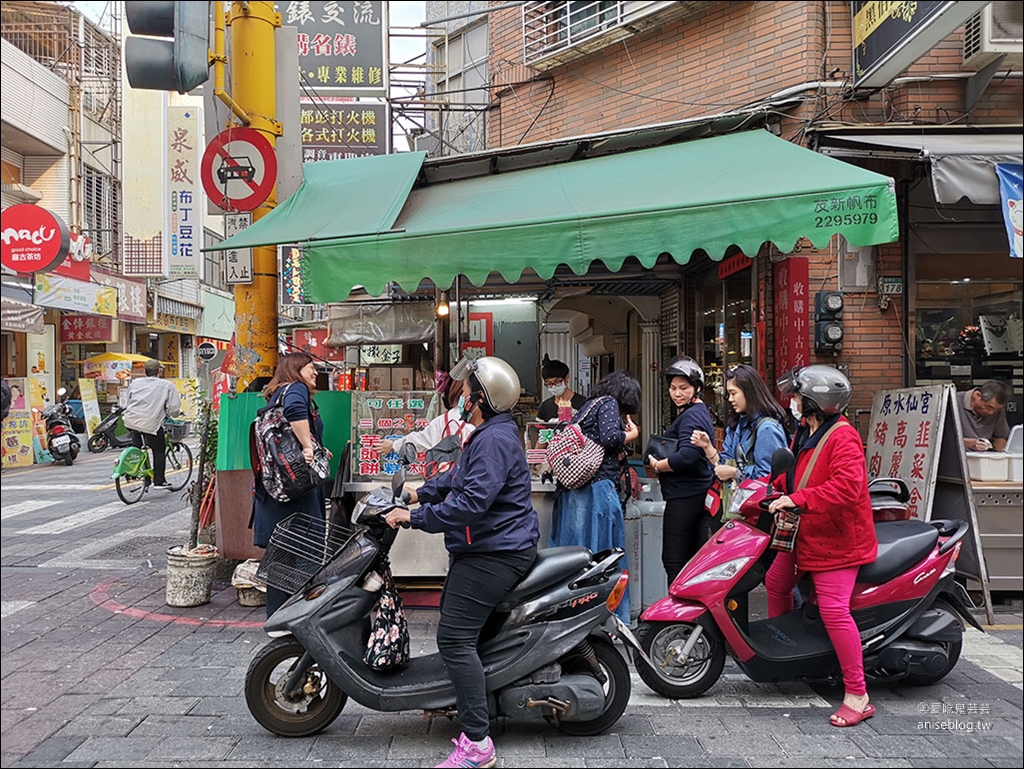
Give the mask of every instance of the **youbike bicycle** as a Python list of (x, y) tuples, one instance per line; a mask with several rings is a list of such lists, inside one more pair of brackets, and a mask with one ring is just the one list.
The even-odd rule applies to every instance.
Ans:
[[(153, 484), (154, 474), (149, 447), (140, 448), (131, 446), (124, 449), (118, 457), (112, 474), (118, 495), (125, 504), (132, 504), (140, 500)], [(191, 423), (171, 420), (167, 420), (164, 425), (166, 452), (166, 480), (170, 491), (179, 491), (187, 485), (191, 477), (193, 461), (191, 449), (184, 441), (190, 432)]]

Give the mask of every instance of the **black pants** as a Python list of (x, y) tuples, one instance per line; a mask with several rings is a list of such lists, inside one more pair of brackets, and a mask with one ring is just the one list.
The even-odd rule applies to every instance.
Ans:
[(439, 651), (455, 689), (458, 714), (466, 736), (479, 742), (489, 735), (489, 713), (484, 672), (477, 646), (481, 631), (492, 612), (533, 564), (536, 556), (536, 547), (518, 552), (501, 552), (454, 556), (450, 560), (449, 571), (441, 597), (437, 642)]
[(705, 509), (705, 495), (667, 500), (663, 524), (663, 536), (662, 559), (670, 584), (686, 564), (705, 543), (710, 518)]
[(166, 483), (166, 451), (165, 432), (163, 427), (154, 435), (131, 430), (133, 445), (138, 448), (143, 448), (143, 443), (151, 449), (153, 458), (154, 484), (161, 485)]

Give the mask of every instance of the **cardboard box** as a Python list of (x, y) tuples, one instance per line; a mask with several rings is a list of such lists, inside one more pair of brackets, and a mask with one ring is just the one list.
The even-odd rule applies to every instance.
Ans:
[(392, 390), (392, 371), (390, 367), (384, 366), (371, 366), (368, 370), (368, 377), (367, 390), (374, 391), (380, 392)]
[(391, 385), (390, 390), (398, 392), (406, 392), (415, 390), (414, 379), (414, 369), (410, 366), (395, 366), (391, 368)]

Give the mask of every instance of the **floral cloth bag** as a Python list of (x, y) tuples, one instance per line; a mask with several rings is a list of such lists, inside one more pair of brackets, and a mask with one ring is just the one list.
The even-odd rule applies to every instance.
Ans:
[(383, 671), (406, 665), (410, 659), (410, 637), (408, 623), (404, 610), (401, 597), (395, 585), (390, 567), (383, 569), (383, 585), (380, 591), (380, 597), (371, 621), (371, 629), (364, 658), (365, 663), (374, 670)]

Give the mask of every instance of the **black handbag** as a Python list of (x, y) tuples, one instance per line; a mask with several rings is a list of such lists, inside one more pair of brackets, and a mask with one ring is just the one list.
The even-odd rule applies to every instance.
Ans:
[(648, 456), (652, 456), (658, 460), (667, 459), (676, 449), (679, 438), (653, 434), (649, 438), (644, 457), (645, 463)]

